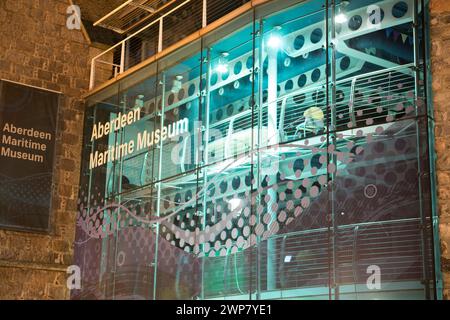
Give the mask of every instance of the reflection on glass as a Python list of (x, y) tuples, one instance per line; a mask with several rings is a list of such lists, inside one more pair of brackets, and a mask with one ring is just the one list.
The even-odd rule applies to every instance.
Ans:
[[(436, 278), (433, 262), (432, 216), (431, 160), (428, 152), (424, 73), (418, 50), (425, 41), (422, 33), (413, 0), (390, 0), (338, 1), (326, 9), (319, 0), (289, 6), (282, 0), (255, 8), (254, 14), (245, 14), (211, 33), (123, 80), (108, 98), (96, 99), (86, 117), (86, 143), (79, 218), (77, 259), (89, 273), (91, 289), (75, 293), (74, 297), (173, 299), (243, 298), (248, 299), (434, 299)], [(116, 144), (129, 144), (134, 140), (135, 149), (124, 157), (89, 170), (89, 157), (92, 152)], [(94, 125), (114, 120), (132, 110), (139, 110), (137, 120), (92, 143), (88, 141)]]

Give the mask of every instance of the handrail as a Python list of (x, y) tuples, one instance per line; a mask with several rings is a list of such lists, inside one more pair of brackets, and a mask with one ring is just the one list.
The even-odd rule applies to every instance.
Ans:
[(140, 29), (134, 33), (123, 40), (119, 42), (113, 46), (94, 57), (92, 60), (96, 60), (99, 57), (122, 45), (124, 43), (139, 34), (143, 31), (154, 25), (167, 16), (180, 8), (192, 0), (187, 0), (163, 15), (161, 17)]
[[(254, 7), (259, 6), (272, 0), (247, 0), (240, 5), (238, 1), (230, 6), (230, 2), (224, 2), (219, 5), (229, 5), (226, 9), (220, 8), (221, 12), (217, 13), (217, 6), (212, 7), (208, 6), (208, 0), (197, 0), (203, 2), (202, 9), (196, 11), (200, 16), (199, 27), (193, 24), (190, 30), (186, 30), (189, 35), (177, 40), (170, 39), (168, 40), (164, 39), (163, 26), (168, 16), (181, 9), (194, 0), (186, 0), (163, 14), (157, 19), (146, 25), (129, 36), (91, 59), (91, 65), (89, 89), (91, 91), (96, 88), (108, 84), (110, 79), (115, 79), (144, 61), (150, 61), (150, 58), (154, 58), (165, 51), (166, 48), (171, 48), (178, 42), (194, 37), (199, 32), (205, 34), (210, 32), (224, 23), (223, 19), (229, 15), (230, 19)], [(109, 59), (115, 59), (120, 53), (120, 72), (117, 74), (111, 74), (105, 75), (103, 71), (97, 80), (96, 69), (96, 65), (97, 59), (107, 54), (115, 56)], [(157, 42), (156, 48), (150, 47), (142, 47), (135, 52), (135, 56), (132, 59), (131, 64), (126, 66), (125, 55), (130, 43), (134, 39), (141, 41), (147, 41), (149, 40)], [(159, 25), (157, 33), (154, 37), (143, 34), (152, 27), (156, 28), (157, 23)], [(208, 21), (210, 12), (216, 14), (212, 21)], [(170, 52), (174, 49), (170, 49), (166, 52)], [(140, 53), (141, 57), (136, 58)], [(91, 95), (89, 92), (86, 96)], [(151, 51), (146, 51), (151, 48)]]
[[(376, 221), (360, 223), (344, 225), (338, 226), (338, 229), (345, 230), (351, 230), (357, 227), (365, 227), (377, 225), (382, 225), (386, 223), (391, 223), (393, 224), (411, 222), (417, 222), (422, 220), (419, 218), (409, 218), (407, 219), (403, 219), (383, 221)], [(323, 232), (327, 232), (330, 228), (325, 227), (321, 228), (293, 232), (286, 234), (276, 234), (268, 238), (273, 239), (281, 238), (287, 236), (292, 236), (310, 234)]]

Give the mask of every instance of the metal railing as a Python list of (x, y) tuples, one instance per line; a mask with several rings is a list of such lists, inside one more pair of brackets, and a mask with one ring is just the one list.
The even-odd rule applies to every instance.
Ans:
[[(415, 282), (420, 284), (423, 280), (423, 272), (424, 264), (432, 265), (432, 257), (423, 253), (420, 243), (420, 233), (423, 227), (429, 231), (429, 220), (425, 226), (418, 217), (398, 220), (379, 221), (339, 226), (336, 231), (339, 246), (334, 249), (338, 252), (335, 263), (337, 284), (343, 288), (347, 286), (354, 287), (352, 294), (365, 293), (369, 291), (365, 286), (368, 277), (367, 268), (372, 265), (378, 265), (383, 271), (384, 289), (387, 283), (395, 284), (392, 289), (401, 291), (402, 283)], [(267, 283), (265, 265), (268, 255), (274, 255), (276, 263), (276, 291), (287, 291), (297, 289), (308, 289), (296, 298), (313, 294), (315, 289), (322, 288), (324, 297), (329, 296), (326, 289), (329, 284), (330, 271), (329, 267), (330, 259), (327, 234), (332, 231), (327, 228), (316, 229), (293, 232), (286, 234), (278, 234), (272, 237), (276, 242), (275, 251), (269, 253), (264, 245), (260, 256), (263, 268), (261, 276), (261, 288), (265, 293)], [(254, 291), (256, 256), (255, 252), (242, 251), (227, 257), (209, 258), (206, 262), (206, 276), (209, 281), (208, 286), (205, 290), (207, 299), (225, 297), (235, 298), (240, 295), (244, 298)], [(405, 290), (402, 297), (408, 297)], [(419, 290), (424, 290), (422, 285)]]
[(105, 51), (94, 57), (91, 62), (90, 83), (90, 90), (103, 83), (111, 79), (115, 78), (120, 74), (162, 51), (222, 17), (243, 5), (252, 0), (229, 0), (225, 1), (221, 0), (180, 0), (178, 4), (166, 12), (161, 12), (156, 19), (152, 20), (142, 28), (133, 33), (123, 40)]

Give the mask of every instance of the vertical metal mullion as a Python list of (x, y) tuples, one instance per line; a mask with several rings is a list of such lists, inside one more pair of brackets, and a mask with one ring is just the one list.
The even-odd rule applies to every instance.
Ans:
[[(156, 63), (156, 67), (154, 88), (154, 109), (153, 113), (154, 115), (152, 120), (153, 124), (152, 130), (156, 129), (158, 113), (157, 114), (158, 103), (157, 105), (158, 99), (159, 77), (159, 65), (160, 64)], [(150, 191), (151, 199), (155, 198), (153, 196), (155, 188), (155, 182), (158, 180), (154, 177), (155, 173), (155, 166), (156, 150), (157, 150), (156, 146), (153, 146), (151, 151), (152, 155), (152, 161), (151, 180), (152, 182)], [(153, 299), (156, 299), (155, 294), (155, 287), (156, 283), (154, 276), (153, 283), (153, 287), (152, 291)], [(153, 214), (154, 207), (152, 202), (150, 206), (151, 208), (150, 210), (152, 213), (151, 217), (157, 216)], [(155, 265), (154, 262), (150, 264), (150, 268), (154, 268)], [(158, 203), (158, 199), (156, 199), (156, 203)], [(158, 211), (158, 206), (155, 210)], [(155, 272), (155, 269), (152, 270)], [(152, 228), (152, 226), (149, 227)], [(159, 167), (159, 162), (158, 165)]]
[[(257, 167), (256, 184), (257, 190), (259, 190), (259, 186), (261, 185), (261, 179), (260, 175), (261, 171), (261, 160), (260, 149), (262, 141), (261, 130), (262, 132), (263, 110), (263, 98), (261, 93), (263, 90), (264, 64), (263, 60), (264, 50), (264, 22), (262, 18), (260, 20), (260, 26), (259, 67), (259, 86), (260, 102), (258, 108), (258, 140), (256, 145), (257, 159)], [(256, 246), (257, 250), (256, 263), (257, 263), (256, 270), (257, 287), (256, 300), (261, 300), (261, 237), (256, 235)], [(256, 208), (261, 199), (261, 194), (257, 191), (257, 195), (255, 200), (255, 208)], [(261, 222), (261, 217), (259, 213), (257, 213), (257, 222), (255, 226)]]
[[(436, 208), (436, 185), (434, 148), (434, 135), (429, 131), (434, 129), (434, 115), (429, 115), (433, 110), (432, 105), (432, 101), (429, 101), (428, 91), (430, 88), (430, 84), (428, 78), (428, 72), (430, 67), (428, 63), (428, 55), (429, 51), (427, 43), (429, 36), (427, 25), (426, 5), (424, 0), (420, 0), (421, 8), (422, 45), (420, 49), (422, 54), (423, 62), (423, 96), (425, 116), (426, 121), (425, 123), (426, 139), (428, 143), (428, 148), (427, 153), (429, 157), (428, 166), (429, 164), (429, 173), (428, 182), (430, 185), (430, 199), (429, 203), (430, 217), (430, 233), (432, 249), (431, 252), (432, 264), (433, 266), (431, 272), (432, 278), (434, 282), (434, 298), (439, 300), (443, 299), (442, 292), (442, 281), (440, 261), (440, 253), (439, 230), (438, 218)], [(430, 121), (432, 121), (431, 129), (430, 126)]]
[[(327, 214), (329, 215), (328, 224), (328, 253), (329, 289), (329, 299), (339, 299), (339, 287), (337, 281), (337, 244), (338, 228), (335, 217), (336, 210), (335, 205), (335, 188), (337, 164), (337, 158), (334, 152), (331, 156), (328, 150), (328, 146), (332, 145), (336, 146), (336, 110), (335, 106), (336, 86), (336, 67), (335, 44), (336, 36), (335, 23), (336, 5), (335, 1), (326, 0), (325, 9), (325, 28), (326, 42), (325, 46), (326, 54), (326, 89), (327, 121), (328, 127), (327, 134), (327, 163), (336, 165), (336, 169), (331, 174), (327, 169), (328, 191), (328, 200), (329, 208)], [(330, 93), (330, 78), (331, 80), (331, 96)], [(332, 41), (330, 42), (330, 32)], [(330, 15), (330, 6), (331, 8), (331, 18)]]
[[(203, 168), (203, 210), (202, 217), (203, 215), (202, 231), (206, 230), (207, 208), (207, 198), (208, 194), (207, 191), (208, 175), (207, 173), (209, 161), (209, 135), (210, 119), (209, 115), (210, 109), (210, 92), (209, 92), (211, 80), (211, 52), (210, 48), (206, 48), (207, 52), (206, 57), (207, 68), (206, 83), (205, 93), (206, 91), (205, 100), (205, 110), (204, 112), (206, 124), (205, 125), (205, 134), (203, 139), (204, 143)], [(204, 280), (205, 258), (206, 260), (205, 246), (207, 239), (205, 239), (201, 247), (202, 247), (203, 256), (202, 259), (201, 282), (201, 299), (204, 300), (205, 299), (204, 286), (205, 282)], [(203, 52), (203, 45), (202, 50)]]
[(416, 120), (415, 118), (416, 136), (416, 152), (418, 176), (418, 188), (419, 210), (421, 221), (421, 234), (422, 268), (422, 274), (425, 293), (425, 297), (428, 301), (430, 298), (430, 288), (428, 276), (428, 266), (427, 262), (428, 252), (426, 242), (426, 216), (424, 215), (423, 194), (422, 178), (423, 176), (421, 160), (421, 143), (420, 126), (419, 122), (421, 118), (418, 106), (420, 87), (420, 72), (421, 68), (419, 48), (418, 23), (418, 12), (419, 8), (418, 4), (418, 0), (414, 0), (413, 15), (413, 27), (414, 49), (414, 64), (415, 86), (415, 93), (414, 97), (415, 103), (415, 112)]
[[(332, 257), (331, 253), (332, 249), (332, 231), (330, 227), (330, 219), (332, 215), (330, 212), (331, 211), (330, 206), (331, 199), (330, 198), (330, 193), (332, 182), (330, 178), (329, 172), (327, 170), (327, 187), (328, 191), (327, 193), (328, 197), (327, 202), (327, 220), (327, 233), (328, 251), (327, 249), (328, 257), (328, 296), (329, 300), (332, 300), (332, 288), (333, 284), (332, 279)], [(328, 147), (330, 144), (330, 106), (329, 87), (328, 78), (330, 73), (326, 72), (326, 81), (325, 79), (326, 87), (326, 111), (327, 135), (326, 139), (327, 143), (327, 164), (330, 163), (330, 156), (328, 151)], [(325, 2), (325, 26), (326, 44), (325, 42), (326, 57), (325, 70), (327, 70), (329, 57), (328, 56), (328, 45), (329, 41), (328, 24), (328, 15), (329, 1), (327, 0)]]
[[(118, 246), (118, 242), (119, 228), (116, 228), (115, 233), (115, 243), (114, 253), (113, 282), (113, 301), (115, 298), (115, 292), (116, 274)], [(118, 185), (117, 200), (119, 206), (121, 203), (122, 180), (123, 170), (123, 163), (124, 159), (125, 158), (121, 157), (115, 161), (120, 161), (119, 170)], [(124, 140), (125, 130), (123, 127), (116, 135), (116, 140), (120, 134), (120, 138), (118, 144), (122, 144)], [(126, 111), (126, 95), (124, 95), (124, 99), (122, 105), (122, 112), (125, 113)], [(120, 95), (121, 89), (119, 84), (118, 90), (119, 104), (119, 109), (120, 107), (121, 99)], [(111, 212), (110, 219), (111, 219), (110, 224), (113, 220), (113, 212)], [(117, 216), (121, 215), (120, 214), (120, 206), (117, 211)], [(115, 163), (113, 171), (115, 175)], [(117, 146), (117, 139), (116, 144)]]
[[(255, 176), (254, 156), (255, 146), (255, 113), (256, 99), (255, 95), (256, 77), (256, 44), (257, 36), (261, 34), (261, 29), (257, 30), (256, 27), (257, 20), (256, 19), (256, 10), (257, 9), (253, 8), (252, 13), (252, 22), (253, 26), (252, 41), (252, 55), (253, 59), (252, 70), (252, 81), (251, 110), (251, 125), (252, 129), (251, 138), (251, 148), (250, 152), (251, 156), (250, 179), (250, 210), (252, 215), (254, 207), (252, 203), (253, 196), (255, 191), (254, 188), (253, 178), (251, 178)], [(249, 300), (252, 300), (253, 294), (252, 295), (253, 275), (253, 254), (250, 247), (249, 249), (251, 253), (250, 259), (249, 286)], [(258, 277), (258, 273), (256, 273), (256, 277)], [(260, 104), (260, 101), (257, 103)], [(261, 47), (259, 50), (261, 51)], [(259, 82), (259, 76), (258, 79)]]
[[(434, 116), (432, 113), (431, 118), (429, 113), (433, 111), (432, 104), (428, 90), (431, 89), (428, 78), (428, 74), (430, 67), (428, 60), (429, 46), (428, 48), (429, 31), (427, 27), (427, 20), (428, 22), (425, 0), (421, 0), (422, 44), (421, 51), (422, 49), (424, 80), (424, 98), (426, 118), (426, 133), (428, 142), (429, 169), (429, 178), (431, 197), (430, 201), (431, 237), (431, 243), (433, 247), (431, 252), (433, 264), (432, 273), (434, 280), (434, 298), (441, 300), (443, 299), (442, 289), (442, 283), (440, 251), (439, 230), (439, 222), (436, 205), (437, 201), (436, 196), (436, 185), (437, 185), (435, 172), (434, 151), (434, 136), (431, 130), (434, 130)], [(431, 120), (432, 122), (431, 129), (429, 125)]]
[[(159, 219), (160, 215), (161, 202), (162, 176), (161, 172), (162, 172), (163, 145), (164, 141), (160, 138), (159, 149), (159, 163), (157, 189), (157, 207), (156, 218)], [(158, 269), (158, 262), (159, 230), (160, 224), (158, 221), (155, 226), (155, 254), (153, 267), (154, 269), (153, 292), (153, 299), (156, 300), (157, 277)], [(161, 131), (164, 126), (165, 104), (165, 89), (166, 77), (165, 72), (162, 72), (162, 79), (161, 86), (162, 90), (161, 97), (161, 105), (160, 126)]]
[[(338, 267), (338, 263), (337, 261), (338, 257), (337, 253), (338, 243), (339, 227), (336, 223), (336, 202), (335, 197), (336, 189), (335, 187), (337, 167), (337, 156), (335, 152), (333, 152), (332, 159), (332, 164), (334, 164), (336, 169), (332, 173), (332, 203), (333, 239), (333, 261), (334, 271), (333, 273), (335, 289), (335, 299), (339, 299), (339, 284), (337, 283), (338, 275), (337, 271)], [(333, 133), (332, 138), (332, 142), (333, 146), (337, 146), (337, 141), (336, 137), (337, 133), (336, 114), (336, 47), (334, 41), (331, 46), (328, 41), (327, 44), (331, 49), (331, 109), (331, 121)], [(332, 3), (331, 18), (331, 33), (333, 41), (336, 39), (335, 16), (336, 16), (336, 3), (334, 0)], [(327, 62), (327, 68), (330, 64), (330, 61)], [(327, 22), (330, 20), (328, 16)], [(330, 91), (328, 87), (326, 91)]]

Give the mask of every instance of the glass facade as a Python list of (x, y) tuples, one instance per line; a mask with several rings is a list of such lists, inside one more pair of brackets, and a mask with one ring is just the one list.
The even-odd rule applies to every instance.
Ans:
[(141, 69), (90, 97), (86, 108), (84, 146), (75, 258), (82, 271), (83, 288), (73, 292), (73, 298), (126, 299), (432, 299), (440, 297), (436, 285), (440, 276), (435, 269), (436, 234), (433, 228), (435, 202), (433, 158), (429, 148), (433, 123), (428, 95), (429, 77), (427, 73), (427, 3), (412, 0), (308, 1), (283, 1), (270, 2), (255, 8), (175, 52)]

